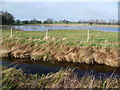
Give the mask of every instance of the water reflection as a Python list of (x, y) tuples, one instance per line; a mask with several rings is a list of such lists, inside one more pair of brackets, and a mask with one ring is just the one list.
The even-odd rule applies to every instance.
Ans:
[(3, 58), (2, 63), (3, 66), (11, 67), (15, 67), (13, 66), (17, 65), (16, 68), (22, 68), (25, 72), (26, 73), (30, 73), (34, 74), (37, 73), (41, 75), (42, 74), (46, 74), (52, 72), (56, 72), (60, 70), (60, 69), (64, 69), (68, 68), (68, 67), (72, 69), (76, 68), (75, 70), (77, 74), (81, 75), (81, 73), (88, 73), (92, 72), (95, 76), (99, 77), (100, 75), (104, 75), (104, 74), (108, 76), (110, 76), (115, 70), (115, 75), (116, 77), (120, 77), (120, 68), (115, 68), (104, 65), (92, 64), (94, 65), (81, 64), (77, 64), (65, 62), (54, 62), (50, 63), (52, 62), (40, 61), (33, 61), (21, 59), (11, 59), (13, 60)]
[(56, 29), (54, 30), (61, 29), (67, 29), (65, 30), (70, 29), (86, 29), (97, 30), (101, 31), (114, 32), (118, 32), (118, 27), (114, 27), (100, 26), (87, 26), (83, 25), (79, 26), (58, 26), (60, 25), (56, 26), (58, 25), (53, 26), (51, 25), (52, 26), (48, 25), (50, 26), (46, 25), (22, 25), (18, 26), (3, 26), (3, 28), (13, 28), (27, 31), (45, 31), (45, 29), (50, 29), (52, 30)]

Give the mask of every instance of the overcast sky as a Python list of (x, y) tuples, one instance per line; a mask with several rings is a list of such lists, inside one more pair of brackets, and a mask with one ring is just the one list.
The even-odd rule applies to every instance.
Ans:
[(34, 18), (39, 19), (37, 20), (42, 20), (42, 21), (49, 18), (53, 18), (55, 20), (62, 20), (64, 19), (74, 21), (82, 20), (97, 19), (103, 19), (107, 20), (112, 19), (118, 19), (118, 3), (116, 2), (2, 2), (2, 9), (3, 11), (7, 11), (14, 15), (16, 19), (25, 20), (30, 20)]

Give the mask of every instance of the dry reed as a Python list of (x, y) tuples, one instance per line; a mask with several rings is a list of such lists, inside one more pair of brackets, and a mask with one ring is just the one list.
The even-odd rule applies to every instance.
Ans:
[(82, 63), (93, 64), (95, 62), (99, 64), (103, 64), (114, 67), (119, 67), (120, 65), (119, 51), (120, 49), (116, 47), (110, 47), (112, 48), (106, 47), (90, 47), (70, 46), (63, 44), (48, 43), (42, 44), (24, 43), (20, 44), (22, 43), (18, 42), (15, 45), (15, 42), (9, 42), (11, 43), (5, 42), (3, 43), (3, 47), (1, 51), (2, 55), (2, 57), (6, 57), (23, 58), (29, 58), (33, 60), (56, 61), (64, 61), (78, 63)]

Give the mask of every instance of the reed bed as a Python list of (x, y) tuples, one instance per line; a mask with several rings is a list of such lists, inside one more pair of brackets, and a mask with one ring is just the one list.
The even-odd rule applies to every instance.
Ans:
[(99, 88), (103, 89), (116, 88), (120, 88), (120, 83), (119, 85), (120, 79), (118, 78), (117, 78), (110, 76), (112, 77), (107, 77), (103, 79), (96, 79), (94, 75), (85, 75), (82, 77), (78, 77), (77, 74), (75, 74), (74, 70), (67, 69), (65, 70), (61, 70), (55, 73), (50, 73), (46, 75), (44, 75), (44, 74), (40, 76), (37, 74), (27, 74), (29, 75), (24, 74), (22, 70), (21, 69), (9, 68), (3, 67), (2, 74), (2, 81), (1, 79), (0, 83), (2, 83), (2, 89), (12, 90), (15, 89), (15, 90), (18, 89), (29, 89), (46, 88)]
[(20, 43), (19, 41), (13, 41), (7, 42), (9, 41), (4, 41), (2, 44), (3, 47), (1, 51), (2, 55), (2, 57), (15, 58), (23, 58), (31, 60), (35, 60), (39, 61), (39, 60), (55, 62), (56, 61), (64, 61), (76, 63), (83, 63), (92, 64), (94, 63), (103, 64), (114, 67), (118, 67), (120, 66), (119, 51), (120, 49), (117, 47), (101, 47), (87, 46), (81, 47), (83, 46), (73, 46), (75, 45), (70, 46), (65, 44), (55, 43), (51, 42), (47, 43), (38, 44), (30, 42), (28, 43), (24, 42)]

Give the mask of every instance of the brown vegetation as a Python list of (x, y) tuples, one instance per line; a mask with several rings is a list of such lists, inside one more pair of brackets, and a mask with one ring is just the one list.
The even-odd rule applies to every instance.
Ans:
[(103, 88), (101, 89), (110, 88), (120, 88), (120, 84), (119, 83), (120, 79), (118, 78), (113, 77), (109, 77), (102, 79), (96, 79), (95, 76), (91, 75), (86, 75), (82, 77), (78, 77), (74, 72), (73, 70), (61, 70), (58, 72), (45, 75), (40, 76), (36, 74), (35, 75), (29, 74), (28, 75), (24, 74), (22, 70), (17, 70), (14, 68), (3, 68), (2, 75), (2, 79), (1, 84), (2, 82), (2, 87), (3, 89), (7, 89), (11, 90), (19, 88), (23, 89), (28, 88), (26, 89), (41, 88)]
[(22, 58), (24, 58), (34, 60), (35, 60), (54, 61), (64, 61), (78, 63), (82, 63), (93, 64), (95, 62), (99, 64), (103, 64), (114, 67), (119, 67), (120, 65), (119, 52), (120, 49), (116, 47), (91, 47), (93, 46), (89, 47), (85, 46), (84, 47), (76, 46), (71, 46), (63, 44), (49, 43), (40, 44), (30, 43), (11, 42), (10, 42), (3, 42), (3, 49), (1, 50), (2, 54), (2, 57)]

